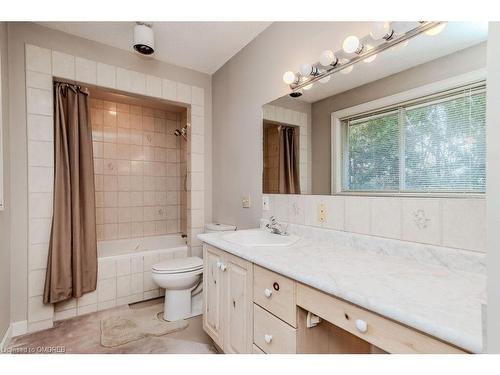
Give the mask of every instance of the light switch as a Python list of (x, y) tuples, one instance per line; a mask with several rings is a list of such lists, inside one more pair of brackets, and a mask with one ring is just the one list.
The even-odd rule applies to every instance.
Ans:
[(250, 208), (251, 206), (251, 204), (250, 195), (249, 195), (242, 197), (242, 207), (245, 208)]
[(270, 206), (269, 197), (267, 196), (263, 196), (262, 199), (262, 210), (264, 211), (268, 211), (270, 210)]
[(322, 203), (318, 205), (318, 221), (322, 223), (325, 221), (326, 221), (327, 213), (326, 207), (325, 204)]

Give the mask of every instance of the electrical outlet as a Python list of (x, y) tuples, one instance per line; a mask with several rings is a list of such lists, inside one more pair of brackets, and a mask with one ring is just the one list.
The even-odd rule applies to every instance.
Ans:
[(250, 208), (251, 206), (251, 204), (250, 195), (248, 195), (242, 198), (242, 207), (245, 208)]
[(263, 196), (262, 199), (262, 210), (264, 211), (268, 211), (270, 210), (270, 206), (269, 197), (267, 196)]
[(318, 205), (318, 221), (322, 223), (326, 221), (327, 216), (327, 212), (325, 204), (324, 205), (323, 203)]

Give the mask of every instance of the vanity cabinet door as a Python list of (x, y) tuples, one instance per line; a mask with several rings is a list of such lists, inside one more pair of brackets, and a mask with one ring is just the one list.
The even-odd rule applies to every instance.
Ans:
[(252, 263), (226, 253), (225, 269), (224, 272), (224, 288), (226, 292), (226, 296), (224, 318), (224, 352), (229, 353), (250, 354), (253, 350), (253, 274)]
[(224, 252), (209, 245), (204, 245), (204, 274), (203, 278), (204, 300), (203, 326), (205, 331), (220, 348), (223, 348), (223, 316), (224, 288), (223, 284), (224, 274), (220, 267), (224, 262)]

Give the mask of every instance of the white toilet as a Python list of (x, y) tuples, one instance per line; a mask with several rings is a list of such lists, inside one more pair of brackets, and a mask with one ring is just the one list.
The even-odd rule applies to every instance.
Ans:
[[(168, 321), (174, 321), (193, 317), (202, 314), (202, 284), (203, 260), (198, 256), (184, 258), (174, 259), (154, 264), (152, 267), (152, 277), (156, 284), (165, 289), (164, 319)], [(211, 232), (232, 231), (236, 230), (236, 226), (216, 223), (206, 225), (205, 229), (206, 233)]]
[(192, 298), (194, 294), (199, 294), (202, 289), (202, 280), (201, 276), (203, 272), (203, 260), (198, 257), (188, 257), (184, 258), (174, 259), (154, 264), (152, 268), (152, 278), (160, 287), (165, 289), (164, 319), (168, 321), (175, 321), (188, 318), (198, 314), (194, 314), (192, 310)]

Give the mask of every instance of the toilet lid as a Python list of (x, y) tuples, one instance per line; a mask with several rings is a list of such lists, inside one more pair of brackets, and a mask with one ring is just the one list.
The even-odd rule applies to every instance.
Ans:
[(152, 270), (165, 273), (176, 273), (193, 271), (201, 269), (203, 266), (203, 260), (198, 257), (188, 257), (186, 258), (173, 259), (163, 262), (157, 263), (152, 266)]

